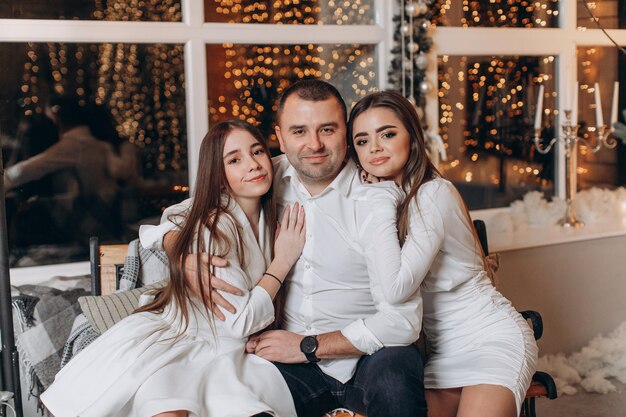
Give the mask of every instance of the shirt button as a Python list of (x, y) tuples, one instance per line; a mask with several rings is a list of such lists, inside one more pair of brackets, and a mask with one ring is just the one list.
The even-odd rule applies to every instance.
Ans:
[(311, 233), (307, 233), (306, 235), (307, 239), (308, 239), (312, 238), (312, 234)]
[(309, 300), (310, 298), (310, 296), (308, 295), (304, 295), (304, 299)]
[(305, 265), (305, 269), (309, 270), (311, 267), (311, 265), (307, 263)]
[(307, 326), (306, 329), (307, 331), (311, 331), (311, 327), (309, 326)]

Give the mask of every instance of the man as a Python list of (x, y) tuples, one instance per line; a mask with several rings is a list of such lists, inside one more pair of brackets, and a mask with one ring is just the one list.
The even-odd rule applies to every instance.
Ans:
[(286, 88), (278, 104), (276, 132), (283, 155), (274, 159), (274, 192), (278, 199), (279, 213), (288, 204), (298, 202), (304, 206), (306, 214), (307, 240), (302, 255), (287, 278), (283, 330), (267, 331), (248, 343), (247, 350), (275, 363), (289, 386), (299, 416), (318, 417), (337, 407), (345, 407), (372, 417), (388, 416), (403, 417), (426, 416), (423, 382), (423, 366), (418, 352), (413, 343), (418, 337), (421, 326), (421, 298), (419, 292), (402, 305), (392, 306), (376, 301), (371, 289), (366, 260), (358, 244), (359, 232), (364, 221), (371, 213), (367, 205), (357, 202), (356, 191), (361, 185), (355, 163), (347, 159), (346, 124), (346, 107), (339, 93), (331, 84), (318, 80), (305, 80)]

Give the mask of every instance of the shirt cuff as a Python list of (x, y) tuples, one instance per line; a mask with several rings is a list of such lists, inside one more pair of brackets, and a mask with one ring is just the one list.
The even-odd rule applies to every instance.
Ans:
[(369, 330), (362, 319), (360, 319), (351, 323), (343, 329), (340, 332), (348, 339), (353, 346), (366, 354), (370, 355), (384, 347), (380, 340)]
[(152, 225), (141, 225), (139, 231), (139, 238), (142, 246), (147, 249), (156, 250), (164, 250), (163, 243), (164, 236), (169, 232), (176, 229), (178, 227), (172, 222), (167, 221), (156, 226)]
[(251, 296), (248, 302), (253, 308), (255, 312), (256, 321), (259, 323), (257, 331), (263, 329), (272, 323), (275, 318), (275, 313), (273, 300), (265, 289), (259, 286), (255, 286), (250, 292)]

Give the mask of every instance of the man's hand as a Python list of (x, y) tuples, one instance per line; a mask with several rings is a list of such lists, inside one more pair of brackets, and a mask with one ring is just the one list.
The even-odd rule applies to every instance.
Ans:
[(252, 338), (247, 342), (246, 347), (247, 352), (255, 354), (267, 360), (282, 363), (303, 363), (307, 362), (305, 355), (300, 350), (300, 343), (305, 336), (283, 330), (271, 330), (261, 334), (256, 338)]
[[(213, 302), (208, 304), (214, 314), (219, 320), (224, 321), (225, 317), (222, 308), (227, 311), (234, 314), (237, 309), (222, 296), (219, 291), (223, 291), (235, 295), (242, 296), (243, 292), (225, 281), (208, 274), (210, 264), (217, 267), (223, 267), (227, 265), (227, 261), (222, 258), (214, 256), (210, 256), (205, 252), (200, 255), (200, 266), (202, 273), (202, 282), (205, 288), (208, 288), (209, 281), (212, 289), (211, 296)], [(185, 279), (190, 288), (196, 295), (200, 296), (200, 290), (198, 286), (197, 275), (198, 264), (197, 263), (197, 258), (195, 254), (190, 254), (185, 261), (184, 269)], [(210, 294), (206, 294), (207, 302)]]

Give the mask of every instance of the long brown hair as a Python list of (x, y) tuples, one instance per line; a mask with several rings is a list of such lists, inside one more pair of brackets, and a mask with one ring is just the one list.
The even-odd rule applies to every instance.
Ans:
[(359, 100), (350, 113), (348, 124), (348, 132), (347, 137), (349, 152), (354, 160), (359, 163), (353, 144), (353, 123), (357, 117), (368, 110), (375, 108), (385, 108), (391, 110), (401, 121), (409, 134), (410, 147), (408, 160), (403, 168), (401, 187), (407, 192), (407, 197), (399, 207), (398, 224), (399, 239), (402, 245), (408, 232), (409, 222), (409, 210), (410, 202), (416, 198), (419, 188), (425, 183), (440, 175), (438, 171), (434, 166), (427, 155), (424, 134), (418, 115), (413, 104), (400, 94), (394, 91), (383, 91), (373, 93)]
[[(169, 260), (170, 281), (156, 296), (153, 302), (137, 310), (161, 313), (171, 301), (180, 309), (183, 332), (189, 323), (188, 302), (194, 294), (185, 279), (184, 265), (187, 257), (194, 253), (197, 258), (196, 284), (201, 296), (201, 300), (207, 312), (211, 312), (212, 301), (212, 287), (209, 281), (206, 287), (202, 280), (200, 257), (201, 253), (205, 252), (211, 255), (225, 256), (236, 242), (229, 242), (218, 228), (222, 214), (229, 214), (228, 207), (230, 202), (229, 185), (226, 177), (223, 159), (224, 146), (230, 133), (235, 130), (243, 130), (251, 134), (262, 145), (269, 158), (267, 145), (258, 129), (243, 121), (237, 120), (230, 120), (214, 125), (204, 138), (200, 148), (198, 172), (194, 197), (190, 208), (181, 220), (169, 219), (180, 223), (182, 229), (176, 241), (172, 256)], [(270, 229), (270, 236), (274, 236), (276, 225), (276, 207), (272, 188), (260, 198), (266, 224)], [(240, 261), (244, 263), (243, 246), (239, 235), (238, 245)], [(210, 232), (207, 248), (203, 239), (205, 228)], [(214, 275), (215, 267), (209, 265), (209, 273)]]

